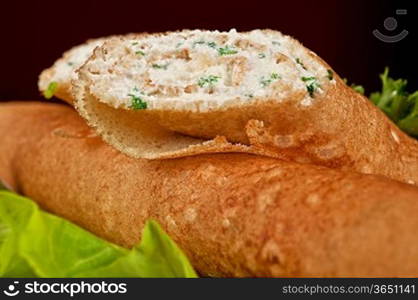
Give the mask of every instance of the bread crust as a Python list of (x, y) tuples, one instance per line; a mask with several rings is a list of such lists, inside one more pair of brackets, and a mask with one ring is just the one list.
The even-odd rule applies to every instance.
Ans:
[(418, 188), (378, 176), (359, 174), (245, 154), (228, 154), (206, 155), (167, 160), (132, 159), (102, 142), (70, 108), (59, 105), (34, 103), (30, 104), (0, 104), (0, 134), (6, 138), (0, 145), (0, 178), (8, 177), (8, 184), (38, 202), (44, 209), (73, 221), (94, 233), (113, 242), (129, 247), (138, 241), (143, 224), (147, 218), (155, 218), (187, 254), (198, 271), (205, 276), (308, 276), (347, 277), (418, 276), (418, 242), (416, 238), (418, 227)]

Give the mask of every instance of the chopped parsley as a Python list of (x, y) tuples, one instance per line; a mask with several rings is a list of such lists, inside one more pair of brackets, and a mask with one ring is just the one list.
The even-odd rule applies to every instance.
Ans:
[(145, 56), (145, 53), (143, 51), (139, 50), (134, 53), (137, 55)]
[(177, 43), (175, 47), (178, 48), (184, 44), (183, 42), (178, 42), (180, 43)]
[(169, 64), (170, 63), (165, 63), (167, 64), (152, 64), (152, 68), (156, 69), (160, 69), (167, 70), (167, 68)]
[(263, 53), (259, 53), (258, 56), (258, 58), (262, 59), (266, 57), (267, 56)]
[(281, 75), (280, 77), (277, 73), (272, 72), (269, 77), (266, 78), (265, 76), (262, 77), (260, 81), (260, 84), (264, 87), (266, 87), (272, 83), (273, 81), (281, 79)]
[(226, 47), (222, 47), (218, 48), (218, 54), (221, 56), (228, 55), (232, 55), (238, 53), (238, 51), (233, 48), (232, 48), (228, 46), (224, 46)]
[(68, 62), (67, 65), (69, 66), (73, 66), (75, 64), (72, 62)]
[(315, 80), (317, 79), (313, 76), (311, 77), (304, 77), (300, 78), (302, 79), (302, 81), (306, 82), (314, 80)]
[(206, 86), (210, 87), (214, 87), (212, 86), (217, 83), (221, 76), (209, 75), (205, 77), (201, 77), (198, 82), (198, 85), (202, 88)]
[[(147, 102), (146, 102), (138, 95), (136, 95), (131, 93), (127, 95), (130, 97), (131, 97), (131, 104), (130, 108), (131, 108), (134, 110), (142, 110), (147, 108)], [(140, 91), (136, 88), (134, 88), (134, 91), (136, 92)]]
[(134, 46), (140, 44), (137, 42), (132, 42), (132, 44), (130, 45)]
[(307, 70), (306, 66), (304, 65), (302, 61), (298, 58), (296, 58), (296, 63), (300, 65), (304, 70)]
[(272, 44), (278, 46), (282, 45), (279, 43), (281, 42), (276, 41), (272, 41)]
[(243, 95), (249, 99), (250, 99), (254, 97), (253, 93), (248, 93)]
[(306, 87), (309, 94), (312, 99), (314, 96), (314, 92), (318, 89), (316, 88), (320, 87), (319, 83), (317, 81), (316, 77), (312, 77), (314, 76), (310, 77), (301, 77), (301, 80), (306, 83), (307, 83)]
[(238, 53), (238, 51), (232, 47), (227, 45), (224, 47), (220, 47), (218, 48), (216, 43), (212, 41), (211, 42), (207, 42), (203, 40), (200, 40), (193, 42), (193, 48), (194, 48), (198, 45), (205, 45), (216, 50), (220, 56), (228, 55), (232, 55)]
[(327, 71), (327, 77), (329, 80), (333, 80), (333, 71), (329, 69)]
[(201, 40), (193, 42), (193, 48), (197, 47), (196, 46), (196, 45), (200, 45), (205, 44), (205, 41), (204, 40)]
[(216, 49), (217, 46), (215, 42), (211, 41), (213, 42), (205, 42), (204, 40), (201, 40), (193, 42), (193, 48), (195, 48), (197, 44), (198, 45), (207, 45), (208, 47)]
[(53, 97), (57, 88), (58, 88), (58, 83), (54, 81), (50, 82), (47, 88), (43, 93), (44, 97), (47, 99), (49, 99)]
[(214, 42), (210, 42), (206, 44), (208, 45), (208, 46), (212, 48), (216, 48), (216, 43)]

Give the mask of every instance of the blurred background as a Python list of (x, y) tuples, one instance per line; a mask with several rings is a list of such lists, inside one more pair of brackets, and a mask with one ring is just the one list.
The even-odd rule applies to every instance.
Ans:
[[(42, 69), (49, 67), (66, 50), (91, 38), (131, 32), (153, 32), (193, 28), (228, 30), (232, 28), (242, 31), (258, 28), (272, 28), (293, 36), (328, 62), (340, 76), (345, 77), (351, 82), (363, 85), (367, 94), (381, 88), (378, 74), (382, 73), (385, 66), (389, 66), (391, 76), (409, 79), (409, 91), (418, 90), (418, 76), (415, 41), (417, 41), (418, 26), (412, 22), (417, 19), (417, 13), (407, 1), (341, 1), (321, 0), (252, 1), (211, 0), (190, 2), (153, 0), (147, 1), (2, 1), (0, 5), (2, 14), (0, 19), (1, 43), (0, 101), (19, 99), (35, 100), (41, 98), (37, 89), (37, 78)], [(395, 36), (406, 29), (409, 33), (405, 38), (395, 43), (386, 43), (376, 38), (372, 33), (375, 29), (387, 36)], [(396, 9), (407, 9), (407, 14), (396, 14)]]

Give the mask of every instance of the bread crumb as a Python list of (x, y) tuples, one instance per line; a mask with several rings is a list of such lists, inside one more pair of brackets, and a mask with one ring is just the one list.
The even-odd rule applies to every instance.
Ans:
[(316, 194), (309, 194), (305, 201), (306, 201), (306, 203), (312, 206), (318, 205), (321, 201), (320, 197)]
[(193, 208), (187, 208), (185, 212), (184, 216), (187, 222), (191, 222), (195, 221), (196, 217), (197, 217), (197, 213), (195, 209)]
[(224, 228), (228, 228), (230, 225), (231, 224), (228, 218), (224, 218), (222, 221), (222, 225)]
[(392, 136), (395, 141), (395, 142), (399, 144), (400, 142), (399, 136), (397, 134), (394, 130), (392, 130), (390, 131)]
[(294, 146), (295, 146), (295, 139), (293, 135), (276, 135), (274, 138), (274, 144), (280, 148), (288, 148)]
[(276, 183), (270, 187), (259, 192), (258, 197), (257, 195), (257, 200), (259, 208), (260, 211), (264, 211), (269, 205), (273, 204), (276, 199), (281, 188), (281, 185)]

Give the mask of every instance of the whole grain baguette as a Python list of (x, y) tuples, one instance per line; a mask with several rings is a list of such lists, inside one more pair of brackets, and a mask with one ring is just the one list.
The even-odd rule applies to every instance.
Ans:
[(348, 87), (330, 67), (312, 52), (293, 39), (278, 32), (269, 30), (256, 30), (247, 33), (227, 32), (187, 31), (107, 40), (78, 71), (78, 79), (74, 81), (73, 90), (78, 111), (105, 141), (129, 156), (148, 159), (180, 157), (213, 152), (246, 152), (293, 161), (367, 173), (384, 175), (390, 178), (414, 184), (418, 183), (418, 142), (402, 132), (377, 108), (366, 98)]
[(187, 254), (195, 268), (205, 276), (418, 276), (418, 241), (415, 236), (418, 229), (418, 188), (382, 177), (345, 172), (321, 167), (244, 154), (214, 154), (167, 160), (132, 159), (115, 150), (93, 135), (80, 117), (72, 109), (61, 105), (33, 103), (29, 104), (0, 104), (0, 175), (10, 186), (38, 202), (44, 209), (68, 219), (110, 241), (129, 247), (138, 241), (143, 223), (149, 218), (156, 219)]

